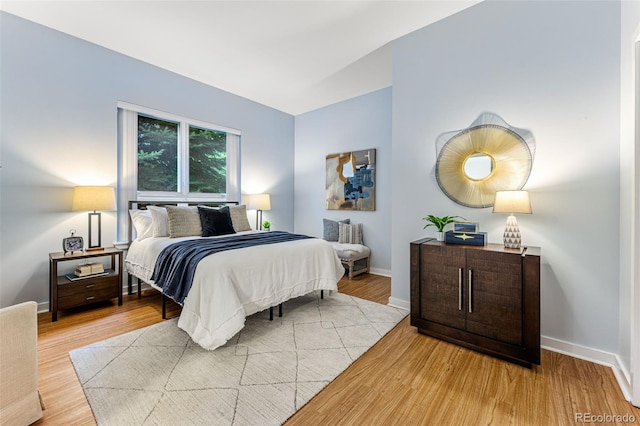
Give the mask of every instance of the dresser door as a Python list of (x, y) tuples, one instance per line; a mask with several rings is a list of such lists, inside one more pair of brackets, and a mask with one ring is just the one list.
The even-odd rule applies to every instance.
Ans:
[(422, 245), (421, 279), (420, 292), (420, 318), (437, 323), (460, 329), (465, 329), (465, 308), (464, 281), (465, 251), (457, 247)]
[(471, 249), (466, 251), (466, 286), (467, 302), (466, 327), (467, 331), (515, 345), (523, 345), (522, 300), (522, 273), (521, 258), (520, 254), (494, 252), (487, 250), (475, 250)]

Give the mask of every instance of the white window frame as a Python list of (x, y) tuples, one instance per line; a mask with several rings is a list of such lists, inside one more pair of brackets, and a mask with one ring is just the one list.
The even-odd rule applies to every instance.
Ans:
[[(129, 200), (147, 201), (173, 201), (177, 203), (196, 201), (230, 201), (237, 202), (240, 198), (240, 161), (241, 131), (233, 128), (186, 117), (125, 102), (118, 101), (118, 207), (118, 236), (120, 241), (126, 238), (127, 220), (127, 209)], [(178, 192), (150, 191), (137, 191), (138, 177), (138, 114), (179, 124), (178, 150)], [(226, 194), (215, 194), (189, 193), (189, 179), (189, 126), (227, 133), (227, 181)]]

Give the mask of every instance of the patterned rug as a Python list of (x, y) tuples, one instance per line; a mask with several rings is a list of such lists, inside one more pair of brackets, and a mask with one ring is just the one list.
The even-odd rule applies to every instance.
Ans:
[(379, 340), (407, 315), (407, 311), (334, 292), (321, 299), (317, 292), (284, 303), (284, 316), (268, 321), (268, 310), (247, 318), (245, 328), (223, 346), (213, 351), (204, 350), (192, 341), (186, 333), (177, 327), (177, 318), (71, 351), (70, 356), (98, 425), (278, 425), (284, 422)]

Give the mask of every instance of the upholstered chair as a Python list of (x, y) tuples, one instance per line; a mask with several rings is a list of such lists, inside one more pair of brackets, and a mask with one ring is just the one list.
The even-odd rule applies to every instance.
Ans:
[(37, 303), (30, 301), (0, 309), (0, 425), (29, 425), (41, 418), (43, 406), (38, 392), (37, 355)]

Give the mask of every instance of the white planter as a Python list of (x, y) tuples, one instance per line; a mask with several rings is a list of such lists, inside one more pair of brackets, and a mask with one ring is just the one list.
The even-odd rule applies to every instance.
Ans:
[(437, 241), (444, 241), (445, 233), (443, 232), (436, 232), (436, 237)]

